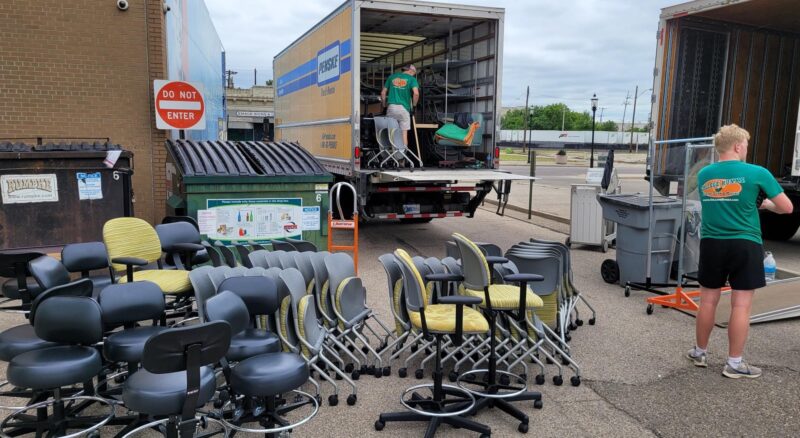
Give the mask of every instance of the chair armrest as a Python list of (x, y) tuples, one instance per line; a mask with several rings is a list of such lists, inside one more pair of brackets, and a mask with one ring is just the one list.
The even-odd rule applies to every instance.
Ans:
[(192, 243), (177, 243), (168, 248), (171, 250), (183, 252), (196, 252), (205, 249), (203, 245)]
[(536, 274), (526, 273), (518, 273), (516, 274), (511, 274), (503, 277), (503, 281), (514, 282), (534, 282), (543, 281), (544, 277), (540, 275)]
[(442, 304), (470, 305), (476, 305), (481, 303), (482, 299), (478, 297), (458, 295), (451, 295), (439, 298), (439, 303)]
[(133, 257), (117, 257), (110, 260), (114, 264), (122, 264), (128, 266), (145, 266), (149, 263), (144, 259)]
[(506, 263), (510, 261), (507, 258), (499, 256), (485, 256), (487, 263), (491, 265), (499, 263)]
[(429, 274), (425, 276), (426, 281), (444, 282), (445, 281), (463, 281), (464, 277), (462, 275), (449, 273), (438, 273), (434, 274)]

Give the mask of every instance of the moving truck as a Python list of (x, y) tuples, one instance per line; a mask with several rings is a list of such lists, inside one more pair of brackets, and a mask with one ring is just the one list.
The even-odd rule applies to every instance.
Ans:
[[(315, 156), (340, 181), (349, 181), (357, 188), (359, 213), (366, 218), (391, 219), (420, 222), (440, 217), (471, 216), (493, 187), (505, 203), (512, 180), (529, 178), (499, 171), (499, 151), (496, 146), (500, 105), (504, 10), (497, 8), (398, 0), (348, 0), (276, 56), (273, 63), (276, 86), (276, 140), (296, 141)], [(372, 160), (380, 151), (374, 122), (383, 113), (379, 95), (386, 78), (408, 64), (416, 65), (421, 98), (414, 112), (417, 129), (409, 132), (409, 147), (415, 154), (420, 151), (421, 159), (410, 158), (392, 166), (380, 166), (382, 159)], [(448, 146), (434, 140), (434, 131), (445, 123), (451, 123), (461, 116), (479, 124), (471, 144), (466, 147)]]
[[(663, 9), (658, 27), (652, 117), (655, 140), (670, 140), (712, 136), (722, 124), (736, 123), (752, 133), (747, 161), (767, 167), (780, 183), (794, 204), (794, 214), (778, 215), (763, 211), (761, 220), (764, 237), (776, 240), (792, 239), (800, 226), (800, 121), (797, 116), (800, 105), (800, 4), (795, 0), (696, 0)], [(672, 170), (654, 174), (654, 184), (662, 194), (666, 194), (670, 181), (675, 181), (683, 165), (678, 165)], [(675, 163), (683, 160), (669, 160)]]

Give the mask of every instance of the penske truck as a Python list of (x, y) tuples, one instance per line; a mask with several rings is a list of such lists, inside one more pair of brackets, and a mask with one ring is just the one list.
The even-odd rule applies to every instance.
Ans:
[[(502, 83), (504, 9), (414, 1), (384, 0), (348, 0), (275, 56), (273, 63), (276, 90), (275, 105), (275, 136), (278, 141), (295, 141), (315, 156), (338, 180), (351, 182), (357, 189), (357, 204), (361, 216), (372, 219), (397, 219), (408, 222), (425, 222), (435, 218), (472, 215), (487, 195), (495, 189), (502, 204), (506, 202), (512, 180), (529, 178), (499, 171), (499, 151), (496, 145)], [(416, 67), (421, 98), (414, 112), (414, 125), (408, 135), (410, 155), (385, 162), (376, 122), (382, 119), (381, 89), (387, 77), (409, 63)], [(444, 124), (458, 122), (459, 118), (477, 126), (470, 144), (448, 144), (435, 139), (435, 131)], [(389, 138), (394, 133), (386, 133), (382, 147), (391, 146)]]
[[(658, 28), (652, 105), (653, 139), (670, 140), (707, 137), (713, 135), (721, 125), (735, 123), (749, 131), (751, 135), (747, 161), (768, 168), (782, 186), (794, 205), (794, 214), (780, 215), (762, 211), (761, 223), (764, 237), (775, 240), (786, 240), (793, 237), (800, 226), (800, 121), (797, 116), (800, 109), (800, 3), (795, 0), (695, 0), (662, 9)], [(664, 195), (683, 167), (679, 164), (673, 169), (654, 175), (654, 185)], [(671, 160), (674, 165), (682, 160)]]

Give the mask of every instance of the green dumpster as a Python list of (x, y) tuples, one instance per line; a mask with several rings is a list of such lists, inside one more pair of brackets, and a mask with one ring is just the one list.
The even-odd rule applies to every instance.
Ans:
[(190, 216), (197, 219), (201, 233), (209, 239), (227, 244), (252, 242), (263, 243), (278, 239), (302, 239), (313, 242), (321, 251), (327, 247), (327, 229), (328, 187), (333, 178), (312, 156), (296, 143), (272, 142), (240, 142), (168, 140), (166, 145), (171, 159), (167, 169), (169, 193), (167, 202), (169, 214)]

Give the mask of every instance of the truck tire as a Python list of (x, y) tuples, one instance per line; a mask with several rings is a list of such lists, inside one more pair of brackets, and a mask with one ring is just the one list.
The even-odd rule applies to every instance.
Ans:
[(761, 214), (761, 228), (763, 237), (768, 240), (783, 241), (790, 240), (797, 232), (800, 227), (800, 215), (795, 214), (785, 215), (779, 215), (765, 212)]

